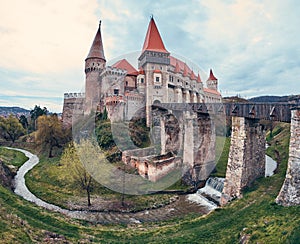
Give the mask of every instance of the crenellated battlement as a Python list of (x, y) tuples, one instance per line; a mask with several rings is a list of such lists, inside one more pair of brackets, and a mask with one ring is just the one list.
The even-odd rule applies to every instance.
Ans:
[(81, 98), (85, 98), (85, 93), (64, 93), (64, 99)]
[(125, 76), (127, 73), (127, 71), (122, 69), (116, 68), (111, 66), (107, 66), (105, 72), (106, 75), (110, 75)]

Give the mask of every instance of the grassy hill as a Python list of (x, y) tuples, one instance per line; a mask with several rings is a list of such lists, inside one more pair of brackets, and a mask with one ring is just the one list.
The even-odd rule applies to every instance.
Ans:
[(164, 222), (148, 224), (120, 225), (100, 225), (67, 218), (63, 215), (47, 211), (18, 197), (10, 191), (0, 186), (0, 242), (7, 243), (32, 243), (36, 242), (65, 243), (88, 243), (92, 242), (101, 243), (216, 243), (238, 243), (242, 240), (251, 243), (299, 243), (300, 235), (300, 207), (286, 207), (278, 206), (274, 201), (284, 180), (287, 162), (288, 148), (289, 125), (277, 123), (273, 131), (273, 135), (268, 137), (269, 145), (268, 154), (280, 161), (277, 172), (274, 176), (257, 180), (252, 187), (246, 190), (242, 199), (233, 201), (225, 207), (217, 210), (205, 217), (190, 217), (170, 222)]

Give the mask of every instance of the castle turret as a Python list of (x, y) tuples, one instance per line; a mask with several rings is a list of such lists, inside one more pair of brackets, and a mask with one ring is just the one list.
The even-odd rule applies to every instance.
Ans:
[(85, 113), (89, 113), (93, 110), (95, 110), (99, 104), (100, 100), (101, 88), (101, 74), (106, 64), (106, 60), (104, 54), (102, 38), (101, 33), (101, 20), (95, 37), (87, 57), (85, 60), (86, 85), (85, 88), (86, 101), (85, 104)]
[(216, 90), (217, 92), (218, 88), (218, 80), (214, 75), (212, 69), (210, 69), (210, 74), (208, 79), (206, 83), (207, 83), (207, 88), (214, 90)]
[(146, 97), (146, 107), (147, 125), (150, 126), (150, 107), (154, 102), (157, 103), (158, 102), (163, 103), (168, 102), (168, 81), (169, 77), (168, 74), (167, 69), (170, 64), (170, 53), (166, 49), (163, 42), (153, 17), (152, 17), (149, 23), (147, 33), (145, 38), (141, 56), (139, 58), (139, 68), (142, 68), (145, 72), (145, 77), (146, 89), (145, 93)]

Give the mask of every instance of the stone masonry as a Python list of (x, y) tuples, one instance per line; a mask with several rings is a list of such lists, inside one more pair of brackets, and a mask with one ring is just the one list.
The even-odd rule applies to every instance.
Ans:
[(300, 108), (292, 110), (291, 129), (291, 133), (289, 149), (289, 155), (288, 166), (285, 180), (280, 192), (276, 199), (276, 202), (281, 205), (285, 206), (300, 205), (300, 139), (299, 141), (300, 135)]
[(228, 161), (227, 172), (221, 199), (221, 205), (224, 205), (231, 200), (235, 198), (242, 198), (242, 189), (251, 184), (256, 178), (265, 176), (265, 132), (263, 127), (259, 124), (259, 120), (253, 119), (249, 119), (242, 117), (232, 117), (232, 130), (231, 143)]

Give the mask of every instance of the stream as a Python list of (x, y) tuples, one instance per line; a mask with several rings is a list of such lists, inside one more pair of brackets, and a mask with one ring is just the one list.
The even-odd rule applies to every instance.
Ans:
[(35, 155), (27, 151), (22, 149), (9, 148), (7, 149), (16, 150), (22, 152), (29, 158), (19, 169), (14, 179), (15, 183), (15, 188), (14, 192), (28, 201), (32, 202), (39, 206), (49, 210), (61, 213), (69, 217), (103, 224), (111, 224), (113, 223), (118, 224), (122, 223), (133, 224), (137, 224), (145, 222), (158, 222), (175, 218), (182, 217), (190, 213), (194, 213), (197, 216), (205, 215), (211, 210), (206, 207), (188, 200), (188, 196), (184, 195), (179, 196), (176, 201), (159, 208), (146, 210), (133, 213), (111, 212), (78, 211), (68, 210), (42, 200), (29, 191), (25, 182), (25, 175), (35, 166), (39, 163), (39, 158)]

